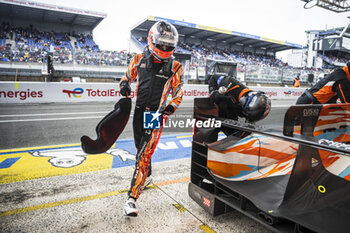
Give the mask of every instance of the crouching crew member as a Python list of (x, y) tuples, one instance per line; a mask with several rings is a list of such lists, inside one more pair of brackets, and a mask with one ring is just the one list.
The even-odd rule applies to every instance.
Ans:
[[(227, 118), (229, 119), (238, 120), (238, 117), (244, 117), (247, 121), (251, 122), (255, 122), (263, 119), (267, 116), (270, 111), (271, 107), (271, 101), (264, 93), (259, 91), (257, 92), (250, 89), (234, 78), (229, 76), (213, 75), (209, 81), (209, 86), (210, 100), (218, 105), (219, 109), (219, 117)], [(242, 137), (242, 132), (234, 132), (237, 131), (230, 128), (221, 127), (221, 129), (226, 135), (230, 135), (234, 133), (237, 137)]]

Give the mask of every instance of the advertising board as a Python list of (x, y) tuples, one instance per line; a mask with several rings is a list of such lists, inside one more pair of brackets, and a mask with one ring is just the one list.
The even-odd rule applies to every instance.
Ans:
[[(0, 103), (44, 103), (65, 102), (69, 103), (80, 102), (103, 102), (116, 101), (122, 97), (117, 83), (62, 83), (18, 82), (0, 82)], [(305, 89), (303, 88), (266, 87), (257, 87), (255, 86), (250, 88), (255, 91), (264, 91), (269, 98), (274, 99), (295, 99), (303, 93)], [(188, 84), (183, 86), (184, 95), (183, 96), (184, 101), (199, 97), (209, 97), (208, 85), (194, 85)], [(135, 98), (135, 93), (136, 85), (132, 83), (131, 88), (132, 90), (130, 98)]]

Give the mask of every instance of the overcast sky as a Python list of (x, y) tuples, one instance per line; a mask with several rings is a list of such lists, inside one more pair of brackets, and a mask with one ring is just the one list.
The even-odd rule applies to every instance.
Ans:
[(209, 1), (185, 0), (172, 1), (158, 0), (78, 0), (38, 0), (38, 2), (43, 2), (52, 4), (97, 11), (106, 13), (107, 17), (95, 28), (94, 33), (95, 40), (99, 45), (101, 49), (112, 50), (119, 50), (128, 49), (128, 41), (130, 29), (134, 25), (149, 16), (155, 16), (178, 20), (182, 20), (188, 22), (256, 35), (278, 40), (291, 42), (302, 45), (306, 45), (306, 30), (319, 30), (327, 28), (341, 27), (346, 26), (349, 20), (350, 13), (335, 13), (318, 7), (314, 7), (307, 10), (303, 8), (304, 2), (300, 0), (213, 0)]

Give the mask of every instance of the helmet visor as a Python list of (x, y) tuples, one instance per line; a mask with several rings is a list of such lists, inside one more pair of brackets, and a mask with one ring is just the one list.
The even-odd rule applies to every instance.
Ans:
[(172, 51), (176, 48), (175, 47), (166, 45), (157, 44), (156, 47), (161, 50), (163, 51), (170, 52), (168, 51)]
[[(178, 38), (177, 35), (173, 35), (176, 33), (172, 32), (163, 32), (163, 34), (159, 34), (154, 36), (153, 39), (154, 40), (153, 42), (156, 46), (158, 48), (163, 50), (164, 51), (170, 51), (174, 50), (176, 46), (178, 41), (177, 42)], [(166, 49), (168, 50), (165, 50), (157, 46), (164, 46), (168, 47)]]

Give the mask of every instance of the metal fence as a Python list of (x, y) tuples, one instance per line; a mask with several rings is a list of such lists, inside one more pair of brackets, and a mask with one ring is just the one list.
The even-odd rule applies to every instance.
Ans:
[(131, 56), (126, 53), (111, 51), (91, 52), (87, 52), (82, 50), (80, 51), (74, 51), (67, 50), (63, 51), (55, 51), (53, 54), (53, 58), (54, 64), (77, 64), (101, 66), (128, 66), (129, 57)]
[(267, 67), (256, 65), (247, 65), (240, 71), (244, 73), (244, 81), (249, 82), (257, 83), (278, 84), (291, 84), (296, 77), (299, 76), (301, 83), (310, 83), (309, 76), (312, 75), (314, 76), (312, 83), (315, 83), (319, 77), (323, 77), (327, 72), (323, 71), (308, 69), (304, 69), (284, 67)]
[[(106, 53), (97, 52), (86, 56), (85, 54), (77, 53), (61, 55), (63, 53), (54, 53), (54, 66), (56, 71), (63, 76), (75, 76), (92, 77), (96, 76), (96, 72), (101, 72), (96, 77), (105, 77), (117, 79), (121, 78), (127, 69), (129, 57), (126, 53), (118, 56), (117, 54), (112, 52)], [(314, 79), (312, 83), (315, 83), (319, 77), (323, 77), (328, 71), (317, 71), (310, 69), (301, 69), (285, 67), (273, 67), (258, 65), (250, 65), (238, 64), (238, 79), (245, 82), (250, 83), (270, 84), (279, 85), (291, 84), (296, 76), (299, 75), (302, 84), (309, 84), (308, 78), (310, 74), (314, 74)], [(20, 62), (16, 63), (10, 62), (0, 62), (0, 75), (8, 76), (15, 74), (19, 76), (27, 76), (29, 71), (31, 75), (40, 76), (39, 70), (46, 70), (46, 63), (30, 62)], [(201, 84), (205, 79), (205, 60), (201, 59), (199, 63), (195, 64), (191, 63), (184, 66), (184, 73), (185, 83), (190, 83), (194, 81)], [(27, 70), (38, 69), (32, 74), (33, 72)]]
[[(312, 84), (317, 81), (319, 77), (323, 77), (328, 71), (322, 71), (309, 69), (305, 69), (285, 67), (275, 67), (256, 65), (248, 65), (238, 64), (238, 70), (237, 74), (239, 80), (244, 81), (248, 83), (273, 84), (280, 85), (292, 84), (294, 79), (299, 76), (301, 84), (308, 84), (310, 83), (308, 78), (311, 73), (314, 77)], [(190, 80), (204, 80), (205, 70), (205, 65), (199, 65), (190, 67)]]

